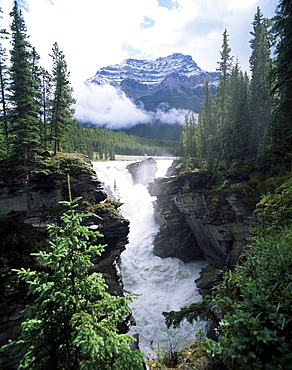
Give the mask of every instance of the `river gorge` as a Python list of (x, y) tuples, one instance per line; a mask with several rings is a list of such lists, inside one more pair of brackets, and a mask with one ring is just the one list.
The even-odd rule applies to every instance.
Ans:
[[(184, 306), (200, 300), (201, 296), (194, 282), (199, 276), (200, 271), (207, 263), (203, 261), (194, 261), (186, 263), (179, 259), (173, 257), (163, 258), (153, 255), (153, 240), (159, 229), (159, 225), (154, 214), (153, 203), (156, 198), (151, 196), (147, 190), (148, 182), (155, 179), (151, 176), (151, 163), (145, 167), (139, 177), (133, 178), (127, 168), (134, 161), (112, 161), (110, 162), (94, 162), (93, 166), (97, 174), (98, 179), (104, 183), (107, 192), (117, 200), (123, 203), (120, 209), (124, 217), (130, 221), (129, 243), (121, 256), (121, 272), (125, 291), (133, 293), (136, 297), (131, 306), (136, 323), (130, 330), (130, 334), (138, 333), (152, 341), (154, 347), (160, 346), (165, 349), (172, 347), (181, 348), (194, 340), (194, 336), (197, 330), (206, 327), (204, 323), (198, 322), (193, 325), (186, 323), (178, 329), (167, 329), (162, 315), (163, 311), (177, 310)], [(173, 160), (156, 160), (157, 170), (152, 175), (157, 178), (164, 177)]]

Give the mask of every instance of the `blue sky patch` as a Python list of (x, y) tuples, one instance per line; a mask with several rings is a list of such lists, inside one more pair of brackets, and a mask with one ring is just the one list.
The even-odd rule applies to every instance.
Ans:
[(174, 8), (178, 7), (178, 5), (177, 1), (167, 0), (158, 0), (159, 6), (161, 7), (165, 7), (170, 10), (172, 10)]
[(122, 50), (126, 51), (128, 53), (129, 57), (133, 57), (141, 52), (140, 50), (135, 48), (131, 45), (124, 43), (122, 45)]
[(29, 7), (27, 1), (25, 0), (18, 0), (17, 2), (20, 9), (24, 9), (24, 10), (28, 11)]
[(154, 20), (146, 16), (144, 16), (143, 22), (140, 23), (140, 27), (143, 29), (150, 28), (154, 26), (155, 22)]

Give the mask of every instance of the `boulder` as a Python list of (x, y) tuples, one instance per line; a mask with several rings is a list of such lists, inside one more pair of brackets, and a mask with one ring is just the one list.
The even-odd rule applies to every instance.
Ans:
[(152, 158), (148, 158), (139, 162), (132, 163), (126, 166), (131, 175), (135, 184), (142, 184), (145, 186), (147, 186), (149, 182), (153, 181), (154, 178), (157, 171), (157, 165), (156, 161)]

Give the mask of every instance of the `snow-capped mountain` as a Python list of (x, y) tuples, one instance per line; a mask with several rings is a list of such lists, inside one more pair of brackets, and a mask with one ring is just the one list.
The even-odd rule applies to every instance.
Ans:
[(208, 72), (203, 70), (195, 63), (190, 55), (184, 55), (179, 53), (175, 53), (166, 57), (161, 57), (155, 60), (148, 60), (128, 59), (119, 64), (101, 68), (96, 74), (85, 82), (86, 85), (102, 85), (109, 84), (121, 90), (133, 101), (139, 106), (149, 111), (155, 111), (162, 104), (168, 109), (172, 108), (181, 109), (189, 109), (195, 112), (199, 112), (201, 104), (203, 100), (203, 89), (205, 81), (209, 79), (211, 90), (214, 94), (218, 81), (218, 74), (215, 72)]

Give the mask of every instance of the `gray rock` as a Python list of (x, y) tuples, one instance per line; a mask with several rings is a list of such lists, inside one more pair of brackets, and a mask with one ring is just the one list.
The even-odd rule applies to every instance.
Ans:
[(161, 257), (177, 257), (186, 262), (204, 258), (210, 265), (221, 268), (226, 266), (230, 268), (234, 266), (244, 247), (247, 243), (253, 229), (258, 223), (251, 207), (245, 204), (237, 193), (231, 191), (238, 185), (230, 180), (228, 190), (215, 193), (209, 188), (207, 176), (202, 173), (195, 172), (167, 178), (157, 179), (148, 186), (150, 194), (157, 197), (154, 207), (157, 219), (160, 225), (160, 230), (154, 241), (154, 253)]

